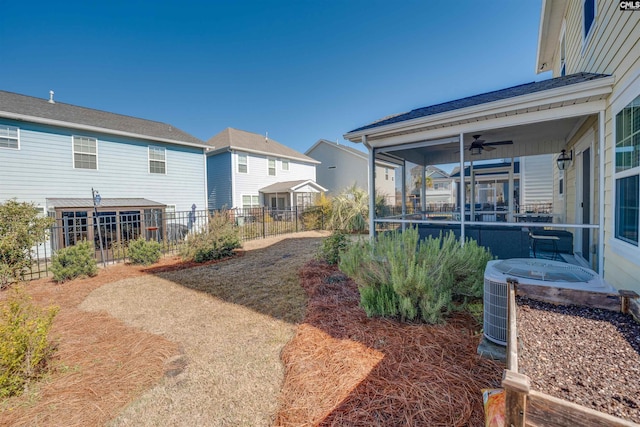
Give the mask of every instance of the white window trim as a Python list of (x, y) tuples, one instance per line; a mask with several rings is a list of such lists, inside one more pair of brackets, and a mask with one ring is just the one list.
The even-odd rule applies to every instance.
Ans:
[[(281, 170), (284, 171), (289, 171), (290, 169), (290, 161), (287, 159), (281, 159)], [(284, 166), (286, 163), (287, 167), (285, 170)]]
[[(267, 157), (267, 175), (269, 176), (277, 176), (277, 159), (272, 157)], [(274, 174), (272, 175), (269, 172), (270, 168), (269, 163), (271, 161), (273, 161), (274, 167), (273, 166)]]
[(581, 34), (582, 44), (581, 54), (584, 56), (587, 47), (591, 41), (595, 32), (596, 27), (598, 22), (597, 18), (598, 16), (598, 0), (593, 0), (594, 4), (594, 14), (593, 21), (590, 28), (588, 34), (584, 35), (585, 26), (584, 13), (584, 0), (582, 0), (581, 5), (583, 9), (582, 12), (582, 30)]
[[(17, 138), (17, 144), (18, 144), (17, 148), (5, 147), (1, 147), (0, 145), (0, 149), (2, 149), (16, 151), (20, 151), (21, 147), (21, 133), (20, 135), (21, 130), (19, 127), (10, 125), (2, 125), (11, 128), (15, 128), (17, 135), (16, 140)], [(2, 138), (7, 138), (11, 139), (13, 138), (9, 137), (2, 136)]]
[[(153, 175), (167, 175), (168, 172), (167, 151), (165, 147), (150, 145), (147, 148), (147, 154), (148, 158), (147, 160), (148, 170), (148, 174)], [(151, 172), (151, 162), (152, 160), (158, 162), (164, 161), (164, 173)], [(151, 159), (150, 155), (151, 151), (152, 148), (156, 149), (160, 149), (163, 150), (164, 154), (164, 160)]]
[[(259, 194), (254, 194), (242, 193), (240, 196), (240, 200), (241, 208), (245, 210), (244, 203), (244, 197), (250, 197), (251, 201), (249, 209), (261, 207)], [(255, 206), (253, 203), (253, 198), (257, 196), (257, 203)]]
[[(72, 157), (72, 161), (73, 169), (77, 170), (90, 171), (99, 171), (99, 146), (97, 138), (80, 135), (72, 135), (71, 139), (72, 153), (71, 151)], [(86, 138), (95, 140), (96, 150), (95, 157), (96, 155), (96, 168), (94, 169), (81, 168), (77, 168), (75, 164), (75, 152), (76, 154), (74, 140), (75, 137), (82, 138)], [(78, 153), (81, 154), (88, 154), (86, 153)]]
[[(236, 173), (243, 174), (249, 174), (249, 157), (247, 153), (243, 153), (237, 152), (236, 155)], [(241, 163), (240, 162), (240, 157), (243, 156), (246, 158), (246, 164), (245, 162), (246, 168), (246, 172), (242, 172), (240, 171), (240, 167)]]
[(627, 105), (640, 95), (640, 80), (636, 80), (627, 89), (626, 94), (621, 94), (612, 106), (612, 141), (613, 155), (611, 167), (612, 169), (611, 192), (612, 196), (612, 211), (611, 216), (612, 230), (608, 242), (613, 252), (628, 261), (636, 265), (640, 265), (640, 241), (638, 246), (632, 244), (616, 238), (616, 221), (615, 212), (617, 204), (616, 185), (617, 179), (640, 174), (640, 166), (620, 172), (615, 171), (616, 166), (615, 149), (617, 138), (617, 134), (616, 117)]

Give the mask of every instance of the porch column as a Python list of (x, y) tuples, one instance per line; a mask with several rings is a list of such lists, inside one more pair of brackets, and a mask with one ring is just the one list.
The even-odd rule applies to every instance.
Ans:
[(473, 161), (470, 157), (470, 221), (475, 223), (475, 205), (476, 201), (475, 192), (475, 173), (473, 167)]
[(513, 218), (514, 203), (514, 159), (512, 156), (511, 161), (511, 166), (509, 171), (508, 184), (508, 213), (507, 222), (513, 222), (514, 216)]
[(604, 201), (604, 190), (605, 180), (604, 176), (605, 168), (605, 110), (600, 110), (598, 118), (599, 136), (598, 149), (599, 171), (598, 181), (599, 183), (599, 191), (598, 214), (599, 219), (598, 238), (598, 272), (600, 277), (604, 278)]
[(375, 214), (375, 150), (368, 144), (366, 135), (363, 135), (362, 140), (364, 146), (367, 147), (369, 154), (368, 179), (369, 195), (369, 235), (372, 240), (375, 238), (375, 224), (374, 220)]
[(465, 236), (465, 181), (464, 158), (464, 134), (460, 132), (459, 136), (460, 158), (460, 179), (461, 185), (459, 193), (460, 203), (460, 217), (461, 225), (460, 223), (461, 231), (460, 236), (461, 246), (464, 246)]
[[(403, 160), (403, 163), (401, 167), (402, 173), (401, 184), (402, 188), (401, 189), (402, 205), (401, 211), (402, 215), (401, 217), (403, 220), (406, 219), (407, 210), (406, 209), (406, 160)], [(402, 231), (406, 230), (406, 225), (403, 221), (402, 226)]]
[(426, 167), (424, 164), (422, 167), (421, 174), (422, 172), (421, 179), (421, 208), (422, 212), (426, 212)]

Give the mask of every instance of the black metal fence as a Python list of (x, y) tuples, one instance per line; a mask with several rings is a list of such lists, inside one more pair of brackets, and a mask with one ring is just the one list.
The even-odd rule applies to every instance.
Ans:
[(206, 231), (212, 214), (225, 214), (236, 229), (241, 240), (246, 241), (304, 231), (325, 229), (327, 222), (323, 209), (312, 206), (280, 210), (264, 207), (215, 211), (198, 211), (174, 212), (157, 209), (111, 212), (64, 212), (61, 217), (55, 218), (55, 222), (41, 242), (34, 246), (31, 251), (31, 268), (25, 275), (26, 281), (49, 275), (52, 254), (56, 251), (73, 245), (84, 240), (93, 242), (96, 261), (100, 263), (110, 263), (127, 260), (127, 248), (130, 241), (140, 238), (158, 241), (161, 245), (163, 253), (175, 253), (191, 234)]

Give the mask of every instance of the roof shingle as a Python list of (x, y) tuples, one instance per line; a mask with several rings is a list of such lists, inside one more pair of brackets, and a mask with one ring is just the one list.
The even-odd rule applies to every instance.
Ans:
[(113, 131), (129, 133), (150, 139), (158, 139), (191, 144), (204, 145), (203, 141), (183, 131), (165, 123), (132, 117), (58, 102), (52, 103), (44, 99), (4, 91), (0, 91), (0, 117), (9, 117), (13, 114), (33, 118), (36, 123), (40, 119), (51, 120), (59, 122), (70, 128), (75, 128), (79, 125), (99, 128), (107, 131)]

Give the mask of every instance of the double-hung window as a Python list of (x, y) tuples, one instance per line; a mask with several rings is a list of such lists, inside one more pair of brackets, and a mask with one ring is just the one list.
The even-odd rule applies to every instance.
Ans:
[(288, 171), (289, 169), (289, 160), (283, 159), (281, 161), (281, 167), (283, 171)]
[(276, 176), (276, 159), (272, 158), (268, 158), (268, 175), (271, 176)]
[(95, 170), (98, 168), (97, 159), (97, 140), (94, 138), (77, 136), (73, 136), (73, 152), (74, 168), (79, 169), (90, 169)]
[(19, 130), (17, 127), (4, 125), (0, 125), (0, 148), (14, 149), (17, 150), (19, 149)]
[(248, 173), (248, 163), (247, 154), (238, 153), (237, 158), (238, 173)]
[(260, 207), (259, 200), (259, 196), (257, 195), (243, 195), (242, 198), (242, 203), (243, 209), (248, 209)]
[(640, 96), (638, 96), (617, 114), (615, 124), (616, 129), (615, 148), (615, 238), (635, 246), (640, 245), (638, 236), (640, 217)]
[(148, 151), (149, 173), (156, 174), (166, 174), (166, 151), (164, 147), (159, 147), (149, 146)]

